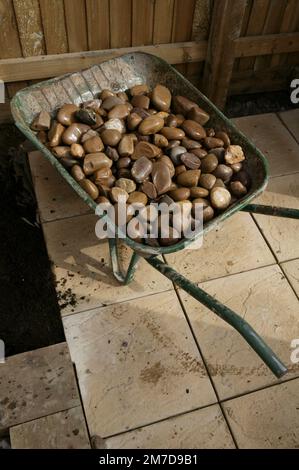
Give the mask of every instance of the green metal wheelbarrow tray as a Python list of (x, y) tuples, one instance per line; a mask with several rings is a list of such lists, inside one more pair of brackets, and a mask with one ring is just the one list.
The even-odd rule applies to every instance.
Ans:
[[(211, 115), (209, 126), (227, 130), (234, 143), (242, 146), (246, 155), (246, 168), (252, 178), (252, 186), (248, 194), (225, 211), (204, 225), (202, 232), (195, 237), (202, 235), (239, 210), (299, 219), (299, 210), (249, 204), (266, 186), (268, 178), (267, 161), (260, 151), (198, 90), (178, 72), (163, 60), (155, 56), (139, 52), (129, 54), (104, 62), (83, 71), (69, 74), (42, 82), (21, 90), (16, 94), (11, 103), (12, 112), (16, 125), (25, 135), (45, 156), (84, 201), (95, 211), (97, 205), (72, 177), (52, 154), (37, 138), (30, 128), (33, 118), (42, 110), (48, 110), (54, 117), (56, 109), (66, 103), (78, 104), (98, 96), (102, 89), (109, 88), (115, 91), (124, 91), (137, 84), (146, 83), (151, 87), (158, 83), (164, 84), (175, 94), (184, 95), (197, 103)], [(137, 243), (127, 237), (123, 241), (134, 250), (127, 272), (123, 273), (119, 264), (117, 245), (117, 239), (109, 239), (109, 243), (113, 272), (118, 281), (125, 284), (129, 283), (133, 278), (137, 261), (141, 255), (148, 263), (236, 329), (277, 377), (283, 376), (287, 371), (286, 367), (269, 347), (247, 322), (229, 308), (220, 303), (203, 290), (180, 274), (158, 258), (159, 255), (175, 252), (185, 248), (196, 239), (184, 239), (172, 246), (155, 248), (148, 245)]]

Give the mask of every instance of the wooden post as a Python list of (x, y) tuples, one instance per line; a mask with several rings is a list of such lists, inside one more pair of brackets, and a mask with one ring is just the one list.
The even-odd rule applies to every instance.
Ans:
[(203, 92), (222, 110), (225, 105), (232, 73), (235, 55), (234, 51), (235, 41), (240, 36), (241, 26), (247, 3), (247, 0), (216, 0), (214, 3), (209, 39), (207, 56), (204, 69), (203, 80)]

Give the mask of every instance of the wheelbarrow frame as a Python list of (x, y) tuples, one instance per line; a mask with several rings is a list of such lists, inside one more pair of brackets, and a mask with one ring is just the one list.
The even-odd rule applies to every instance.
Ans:
[(175, 252), (185, 248), (197, 238), (216, 227), (220, 223), (239, 210), (299, 219), (299, 210), (249, 204), (253, 199), (265, 189), (268, 179), (268, 165), (265, 157), (208, 99), (177, 71), (163, 60), (153, 55), (137, 52), (107, 61), (80, 72), (65, 75), (30, 86), (18, 92), (11, 102), (11, 109), (16, 125), (25, 136), (37, 147), (92, 210), (96, 210), (97, 205), (53, 155), (29, 127), (33, 119), (41, 110), (48, 110), (54, 118), (57, 108), (68, 102), (79, 104), (97, 96), (102, 89), (109, 88), (115, 91), (124, 91), (134, 85), (146, 82), (151, 86), (159, 82), (167, 85), (173, 93), (185, 95), (196, 102), (211, 115), (209, 126), (227, 130), (235, 144), (241, 144), (247, 157), (245, 165), (252, 178), (252, 187), (248, 194), (209, 222), (204, 225), (203, 230), (191, 239), (183, 239), (173, 246), (163, 247), (155, 247), (138, 243), (127, 237), (122, 240), (134, 251), (126, 273), (120, 267), (116, 238), (109, 240), (109, 245), (113, 274), (119, 282), (126, 284), (132, 281), (140, 255), (152, 266), (236, 329), (277, 377), (283, 376), (287, 371), (286, 367), (271, 349), (245, 320), (159, 259), (158, 255)]

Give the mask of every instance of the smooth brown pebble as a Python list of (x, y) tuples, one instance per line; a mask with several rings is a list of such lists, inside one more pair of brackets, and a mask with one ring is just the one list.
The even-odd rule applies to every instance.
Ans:
[(209, 121), (210, 117), (208, 113), (207, 113), (202, 109), (198, 106), (195, 106), (191, 108), (187, 114), (187, 118), (196, 122), (203, 126), (204, 125)]
[(70, 156), (70, 147), (68, 146), (56, 146), (58, 147), (53, 147), (52, 150), (53, 154), (58, 158)]
[(103, 100), (102, 107), (104, 110), (108, 112), (118, 105), (124, 104), (123, 100), (118, 97), (114, 95), (115, 96), (110, 96)]
[(182, 127), (183, 129), (190, 138), (194, 140), (200, 140), (205, 138), (206, 136), (206, 132), (204, 128), (200, 124), (195, 121), (191, 120), (188, 119), (183, 122)]
[(124, 119), (129, 115), (129, 111), (127, 105), (125, 104), (119, 104), (115, 106), (108, 112), (108, 119), (113, 119), (117, 118), (120, 119)]
[(88, 131), (83, 134), (80, 140), (81, 145), (82, 145), (89, 139), (93, 137), (95, 137), (99, 136), (98, 132), (92, 129), (89, 129)]
[(131, 174), (134, 179), (139, 183), (141, 183), (151, 174), (153, 167), (151, 160), (144, 156), (139, 158), (139, 159), (135, 161), (131, 169)]
[(129, 194), (136, 190), (136, 183), (131, 179), (124, 178), (120, 178), (115, 182), (115, 186), (120, 188), (124, 190)]
[(145, 95), (136, 95), (132, 98), (131, 103), (134, 106), (132, 107), (137, 107), (147, 109), (149, 109), (150, 101), (149, 97)]
[(153, 137), (153, 144), (159, 147), (160, 148), (167, 147), (168, 145), (168, 141), (166, 137), (161, 134), (154, 134)]
[(201, 148), (194, 148), (196, 149), (192, 149), (191, 152), (199, 158), (202, 159), (206, 157), (208, 153), (207, 151)]
[(117, 145), (121, 139), (122, 135), (118, 130), (114, 129), (105, 129), (101, 134), (101, 138), (104, 144), (109, 146), (113, 147)]
[[(56, 121), (52, 121), (51, 127), (48, 133), (48, 135), (49, 143), (50, 147), (56, 147), (60, 145), (63, 136), (65, 132), (65, 130), (64, 126)], [(71, 141), (69, 145), (72, 143)]]
[(141, 85), (136, 85), (130, 88), (131, 97), (132, 96), (140, 95), (144, 94), (147, 94), (149, 92), (149, 88), (147, 84), (139, 84)]
[(111, 200), (115, 203), (126, 202), (129, 196), (129, 195), (124, 189), (117, 187), (113, 187), (110, 191), (110, 196)]
[(218, 139), (214, 137), (207, 137), (204, 139), (204, 143), (205, 147), (209, 149), (213, 149), (218, 147), (222, 147), (224, 146), (224, 142), (220, 139)]
[(118, 152), (121, 157), (129, 156), (133, 154), (134, 150), (134, 141), (133, 137), (129, 134), (125, 134), (121, 139), (118, 145)]
[(124, 134), (126, 131), (126, 127), (123, 120), (116, 118), (112, 119), (110, 119), (106, 121), (101, 129), (101, 131), (105, 130), (113, 130), (117, 131), (122, 134)]
[(84, 147), (83, 149), (82, 145), (74, 143), (74, 144), (71, 145), (70, 150), (72, 156), (76, 158), (83, 158), (85, 154)]
[(195, 170), (188, 170), (184, 172), (183, 172), (177, 176), (177, 183), (184, 187), (189, 187), (187, 188), (193, 187), (198, 185), (198, 182), (200, 177), (201, 171), (197, 169)]
[(134, 112), (132, 112), (127, 118), (127, 125), (128, 129), (132, 131), (136, 129), (142, 121), (142, 117), (138, 114)]
[(71, 104), (64, 104), (59, 110), (57, 114), (57, 121), (61, 123), (61, 124), (65, 126), (69, 126), (75, 122), (76, 120), (76, 113), (79, 109), (77, 105)]
[(108, 146), (107, 145), (105, 152), (108, 157), (115, 162), (117, 162), (119, 159), (119, 155), (116, 149), (112, 147)]
[(182, 187), (173, 190), (168, 193), (171, 198), (175, 201), (179, 201), (186, 200), (190, 197), (190, 189), (188, 188)]
[(136, 160), (143, 156), (145, 156), (148, 158), (154, 158), (161, 154), (161, 149), (153, 144), (152, 144), (148, 142), (138, 142), (135, 147), (132, 156), (132, 160)]
[(86, 153), (92, 153), (103, 152), (101, 151), (105, 148), (104, 147), (101, 137), (97, 136), (94, 136), (84, 142), (83, 146)]
[(203, 221), (204, 223), (210, 221), (214, 216), (214, 209), (210, 206), (206, 206), (208, 207), (203, 208)]
[(173, 103), (173, 108), (176, 114), (181, 114), (184, 116), (194, 107), (198, 107), (198, 105), (194, 102), (183, 96), (179, 95), (175, 96), (174, 96), (172, 101)]
[(203, 174), (205, 173), (201, 174), (199, 181), (200, 186), (206, 189), (211, 190), (213, 187), (216, 181), (216, 176), (215, 176), (211, 174)]
[(227, 183), (231, 178), (233, 174), (233, 173), (232, 169), (228, 166), (223, 164), (219, 164), (213, 173), (216, 177), (222, 179), (224, 183)]
[(203, 173), (211, 173), (217, 168), (218, 164), (218, 160), (216, 156), (212, 154), (208, 154), (206, 157), (201, 160), (201, 169)]
[(191, 139), (187, 137), (186, 137), (184, 138), (183, 138), (181, 143), (187, 150), (191, 150), (199, 148), (201, 148), (201, 143), (198, 141)]
[(62, 139), (63, 143), (67, 145), (71, 145), (73, 143), (78, 143), (80, 140), (82, 135), (90, 129), (88, 125), (80, 123), (75, 123), (73, 124), (72, 124), (64, 131), (62, 135)]
[(100, 152), (98, 153), (87, 154), (84, 159), (83, 166), (83, 170), (86, 175), (90, 175), (94, 173), (96, 171), (104, 167), (106, 167), (111, 168), (112, 164), (112, 160), (111, 160), (103, 153)]
[(79, 165), (74, 165), (71, 169), (71, 174), (74, 179), (78, 182), (84, 179), (85, 179), (85, 175), (82, 169)]
[(230, 165), (230, 166), (234, 173), (235, 173), (239, 172), (242, 168), (242, 163), (240, 162), (238, 163), (237, 163)]
[(219, 187), (217, 187), (212, 189), (210, 193), (210, 197), (211, 203), (214, 208), (222, 210), (226, 209), (229, 205), (231, 201), (231, 195), (229, 191), (225, 188)]
[(147, 196), (144, 192), (139, 191), (135, 191), (130, 194), (127, 202), (129, 203), (127, 204), (141, 204), (145, 206), (146, 205), (148, 201), (148, 197)]
[(128, 168), (130, 166), (131, 162), (131, 158), (129, 157), (122, 157), (117, 161), (116, 165), (118, 169), (124, 168)]
[(209, 191), (205, 188), (197, 186), (195, 187), (190, 188), (190, 197), (193, 198), (203, 198), (208, 197), (209, 193)]
[(161, 131), (160, 133), (165, 136), (168, 140), (180, 140), (185, 137), (185, 133), (184, 130), (178, 128), (172, 127), (164, 127)]
[(247, 188), (240, 182), (242, 181), (232, 181), (230, 184), (230, 189), (233, 195), (239, 198), (247, 194)]
[(171, 160), (168, 156), (164, 155), (160, 156), (159, 156), (156, 161), (158, 162), (162, 162), (166, 164), (169, 168), (171, 177), (173, 177), (175, 173), (175, 168)]
[[(93, 175), (93, 180), (97, 186), (99, 185), (109, 187), (112, 185), (110, 184), (115, 182), (115, 178), (112, 175), (111, 169), (107, 167), (103, 167), (95, 172)], [(112, 181), (111, 179), (112, 176)]]
[(166, 111), (170, 108), (171, 100), (171, 94), (168, 88), (163, 85), (159, 84), (157, 85), (156, 85), (152, 91), (151, 96), (151, 100), (155, 107), (157, 109), (161, 111)]
[(164, 163), (160, 162), (156, 162), (153, 166), (152, 173), (151, 172), (152, 178), (152, 180), (157, 190), (158, 195), (165, 193), (170, 189), (172, 181), (171, 178), (169, 167)]
[(156, 199), (158, 195), (157, 192), (155, 185), (151, 182), (147, 181), (141, 185), (141, 190), (146, 194), (149, 199)]
[[(201, 167), (201, 161), (197, 156), (192, 153), (187, 152), (180, 155), (181, 162), (189, 169), (197, 169)], [(218, 164), (218, 159), (217, 162)]]
[(138, 128), (138, 132), (143, 135), (149, 135), (154, 134), (158, 132), (163, 128), (164, 124), (164, 120), (161, 118), (154, 115), (146, 118), (142, 121)]
[(85, 190), (93, 200), (97, 199), (97, 198), (99, 195), (99, 191), (97, 187), (93, 182), (88, 179), (83, 179), (79, 181), (79, 183), (83, 190)]
[(177, 117), (173, 114), (169, 114), (165, 121), (165, 125), (168, 127), (177, 127), (178, 125), (178, 121)]
[(177, 176), (187, 170), (188, 169), (184, 166), (186, 165), (181, 164), (183, 165), (177, 165), (175, 168), (175, 176)]
[(227, 133), (223, 131), (217, 131), (215, 135), (215, 137), (222, 140), (224, 144), (224, 147), (228, 147), (230, 144), (230, 139)]

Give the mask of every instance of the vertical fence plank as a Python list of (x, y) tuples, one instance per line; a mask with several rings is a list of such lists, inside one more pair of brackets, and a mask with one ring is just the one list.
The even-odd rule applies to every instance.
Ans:
[(109, 14), (109, 5), (108, 0), (86, 0), (87, 27), (88, 35), (88, 42), (89, 50), (96, 50), (107, 49), (110, 47)]
[(110, 0), (110, 47), (113, 48), (123, 47), (127, 47), (131, 46), (132, 34), (131, 20), (132, 18), (132, 0), (122, 0), (120, 5), (119, 0)]
[(47, 54), (56, 54), (68, 52), (68, 47), (64, 11), (64, 7), (63, 0), (39, 0), (40, 4), (41, 14), (44, 32), (46, 46), (46, 50)]
[(234, 61), (234, 40), (239, 37), (242, 25), (243, 17), (246, 7), (246, 0), (223, 0), (220, 2), (215, 2), (213, 11), (207, 56), (205, 63), (204, 71), (203, 84), (204, 90), (208, 97), (220, 108), (224, 108), (232, 73)]
[[(299, 0), (287, 0), (286, 8), (285, 9), (279, 31), (281, 33), (293, 32), (296, 31), (297, 22), (299, 9)], [(271, 67), (279, 66), (286, 62), (287, 56), (286, 54), (273, 54), (271, 61)]]
[(154, 0), (133, 0), (132, 7), (132, 46), (135, 46), (152, 44), (153, 32), (154, 3)]
[[(189, 41), (192, 36), (192, 29), (194, 13), (195, 5), (195, 0), (184, 0), (183, 2), (179, 0), (175, 0), (173, 21), (172, 36), (172, 42), (178, 42)], [(185, 74), (187, 73), (187, 64), (182, 64), (175, 67), (182, 73)]]
[(18, 34), (17, 26), (14, 12), (12, 0), (0, 0), (0, 32), (1, 36), (0, 45), (0, 56), (2, 59), (22, 56), (22, 52)]
[[(1, 36), (0, 45), (0, 58), (2, 59), (20, 57), (22, 56), (22, 51), (19, 39), (17, 25), (12, 0), (0, 0), (0, 32)], [(10, 98), (14, 95), (17, 90), (15, 84), (8, 84), (6, 87), (6, 100)], [(8, 119), (7, 104), (0, 104), (0, 111), (1, 115), (0, 120), (2, 120), (2, 114), (5, 115), (5, 120)], [(26, 82), (21, 82), (20, 86), (22, 87), (26, 86)]]
[(68, 0), (64, 0), (65, 17), (69, 50), (71, 52), (84, 51), (88, 50), (87, 32), (86, 21), (86, 17), (85, 0)]
[[(279, 30), (286, 5), (286, 0), (270, 0), (269, 6), (265, 22), (262, 33), (265, 34), (273, 34), (279, 32)], [(271, 62), (271, 57), (267, 56), (260, 56), (256, 58), (254, 68), (255, 70), (259, 70), (266, 69), (270, 66)]]
[(171, 42), (172, 32), (173, 11), (174, 7), (174, 0), (156, 0), (155, 4), (154, 15), (153, 41), (153, 44), (165, 44)]
[[(247, 6), (244, 14), (240, 35), (240, 37), (246, 36), (247, 34), (249, 23), (250, 18), (254, 1), (255, 0), (247, 0)], [(237, 58), (234, 63), (234, 66), (233, 71), (242, 70), (242, 58), (240, 59)]]
[(13, 3), (16, 17), (18, 29), (23, 55), (25, 57), (45, 54), (45, 48), (42, 24), (38, 0), (13, 0)]
[[(266, 18), (270, 0), (253, 0), (253, 3), (247, 28), (245, 36), (251, 36), (258, 35), (262, 34), (263, 29)], [(250, 57), (248, 58), (244, 58), (240, 59), (240, 65), (239, 70), (246, 70), (253, 69), (255, 61), (255, 58)]]
[[(44, 38), (39, 5), (38, 0), (13, 0), (13, 4), (16, 18), (19, 37), (24, 58), (25, 57), (33, 56), (45, 54), (45, 47)], [(27, 86), (27, 81), (22, 81), (9, 84), (9, 95), (11, 99), (17, 91)]]
[[(298, 52), (296, 53), (292, 53), (286, 54), (286, 61), (285, 59), (286, 64), (296, 66), (298, 67), (299, 60), (298, 56)], [(298, 5), (299, 7), (299, 2), (298, 2), (295, 14), (294, 13), (295, 26), (294, 31), (299, 31), (299, 10)]]

